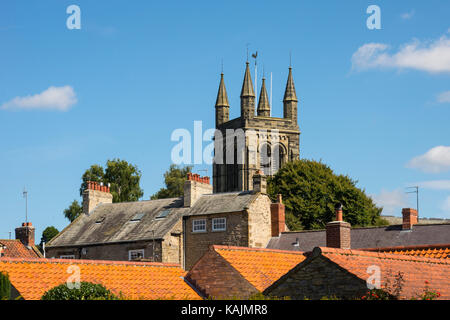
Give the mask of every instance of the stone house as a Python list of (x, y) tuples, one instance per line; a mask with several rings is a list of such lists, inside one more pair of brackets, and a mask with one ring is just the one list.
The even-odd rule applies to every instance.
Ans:
[(185, 255), (184, 268), (188, 270), (201, 258), (211, 245), (220, 245), (237, 246), (253, 248), (265, 248), (271, 237), (285, 230), (284, 213), (284, 205), (280, 203), (272, 203), (266, 193), (266, 176), (260, 172), (253, 176), (253, 191), (249, 191), (205, 194), (193, 203), (190, 209), (183, 217), (184, 243), (184, 251)]
[(121, 203), (113, 203), (108, 187), (90, 182), (83, 194), (83, 213), (46, 245), (46, 257), (53, 258), (111, 260), (140, 260), (169, 263), (178, 263), (188, 269), (207, 251), (209, 246), (214, 244), (265, 248), (271, 237), (285, 230), (284, 223), (284, 206), (280, 203), (274, 205), (266, 194), (266, 180), (264, 175), (259, 174), (254, 177), (257, 189), (253, 191), (213, 194), (209, 178), (190, 173), (184, 187), (184, 197), (177, 198)]
[(184, 207), (183, 199), (177, 198), (132, 202), (120, 203), (112, 203), (112, 197), (108, 187), (90, 182), (83, 194), (83, 213), (46, 245), (46, 256), (52, 258), (114, 260), (146, 260), (158, 262), (180, 263), (182, 256), (182, 231), (181, 216), (189, 209)]

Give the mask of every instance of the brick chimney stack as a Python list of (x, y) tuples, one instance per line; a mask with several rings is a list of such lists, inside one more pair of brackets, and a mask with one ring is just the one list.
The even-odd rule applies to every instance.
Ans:
[(207, 194), (211, 194), (213, 189), (212, 185), (210, 183), (210, 178), (205, 176), (204, 178), (197, 174), (188, 173), (187, 178), (184, 184), (184, 207), (191, 207), (202, 195)]
[(26, 246), (26, 247), (30, 248), (35, 245), (35, 228), (33, 227), (31, 222), (24, 222), (21, 227), (16, 228), (15, 231), (15, 235), (16, 239), (22, 241), (20, 242)]
[(282, 195), (278, 193), (277, 198), (277, 202), (271, 204), (271, 221), (272, 237), (278, 237), (281, 233), (285, 231), (285, 206), (282, 202)]
[(336, 220), (331, 222), (327, 223), (326, 228), (326, 237), (327, 247), (336, 248), (347, 249), (351, 249), (351, 225), (347, 222), (343, 221), (343, 217), (342, 206), (340, 203), (336, 208)]
[(87, 181), (87, 187), (83, 193), (83, 213), (88, 214), (98, 205), (102, 203), (112, 203), (113, 197), (110, 191), (110, 185), (106, 186), (101, 183), (96, 182), (92, 181)]
[(261, 170), (258, 170), (253, 176), (253, 191), (254, 193), (258, 193), (267, 194), (267, 178)]
[(413, 225), (418, 223), (418, 215), (417, 210), (410, 208), (403, 208), (402, 211), (403, 220), (402, 229), (405, 230), (411, 230), (413, 226)]

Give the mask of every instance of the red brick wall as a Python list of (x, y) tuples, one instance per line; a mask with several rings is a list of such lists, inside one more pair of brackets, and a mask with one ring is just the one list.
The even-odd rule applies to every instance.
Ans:
[(342, 221), (334, 221), (326, 224), (326, 237), (327, 247), (336, 248), (347, 249), (351, 249), (351, 244), (350, 229), (351, 227), (349, 223)]
[(186, 280), (194, 286), (206, 297), (219, 299), (234, 298), (246, 298), (259, 291), (254, 287), (235, 269), (221, 256), (217, 252), (210, 248), (196, 264), (191, 269), (186, 276)]

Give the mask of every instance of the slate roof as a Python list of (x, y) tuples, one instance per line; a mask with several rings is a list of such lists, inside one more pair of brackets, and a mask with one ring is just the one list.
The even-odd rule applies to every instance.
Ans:
[[(73, 246), (104, 243), (113, 243), (157, 239), (161, 239), (176, 223), (187, 209), (183, 207), (183, 200), (179, 198), (170, 198), (172, 199), (151, 200), (134, 202), (103, 204), (98, 206), (88, 215), (83, 214), (79, 217), (48, 243), (47, 247)], [(168, 215), (164, 218), (160, 219), (155, 219), (162, 211), (167, 209), (170, 210)], [(139, 214), (143, 214), (140, 221), (130, 221)]]
[(78, 260), (56, 259), (16, 259), (0, 258), (0, 272), (8, 273), (11, 283), (25, 300), (39, 300), (46, 291), (67, 281), (68, 275), (67, 271), (69, 266), (76, 266), (80, 268), (81, 281), (96, 283), (103, 285), (117, 295), (121, 293), (125, 299), (200, 299), (200, 297), (183, 279), (185, 272), (177, 265), (172, 264), (114, 261)]
[[(211, 214), (225, 212), (238, 212), (246, 209), (257, 195), (250, 192), (232, 192), (225, 193), (202, 195), (191, 208), (185, 208), (183, 198), (176, 198), (109, 204), (100, 204), (88, 215), (83, 214), (79, 217), (48, 243), (45, 247), (62, 247), (124, 242), (130, 242), (157, 239), (162, 239), (184, 215)], [(165, 210), (170, 210), (166, 218), (156, 218)], [(142, 215), (141, 221), (130, 221), (137, 215)]]
[(190, 215), (195, 215), (212, 214), (219, 213), (238, 212), (243, 210), (249, 207), (252, 202), (258, 195), (250, 191), (245, 191), (243, 192), (233, 192), (210, 194), (206, 194), (200, 197), (192, 206), (187, 214)]
[[(402, 230), (402, 225), (397, 225), (381, 227), (359, 228), (355, 228), (351, 229), (351, 247), (355, 249), (406, 246), (441, 244), (450, 243), (450, 224), (436, 224), (432, 225), (414, 225), (412, 230)], [(267, 248), (283, 250), (312, 251), (314, 247), (322, 247), (326, 246), (326, 234), (325, 230), (314, 230), (310, 231), (288, 232), (283, 233), (278, 237), (273, 237), (268, 243)], [(299, 246), (294, 246), (298, 238)]]
[(9, 258), (26, 258), (30, 259), (37, 258), (41, 258), (42, 256), (38, 249), (34, 246), (29, 249), (19, 240), (4, 240), (0, 239), (0, 247), (3, 247), (2, 257)]

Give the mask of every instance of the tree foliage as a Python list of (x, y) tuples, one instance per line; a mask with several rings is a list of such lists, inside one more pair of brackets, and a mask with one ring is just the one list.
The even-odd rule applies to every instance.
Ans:
[(183, 196), (183, 187), (186, 180), (187, 174), (191, 172), (192, 168), (191, 166), (182, 167), (172, 164), (168, 170), (164, 174), (164, 179), (166, 187), (165, 188), (161, 188), (158, 192), (151, 196), (151, 200), (157, 199), (172, 198), (179, 197)]
[(97, 164), (92, 165), (82, 176), (82, 182), (80, 188), (80, 196), (87, 187), (87, 181), (103, 182), (105, 184), (111, 184), (111, 193), (113, 196), (113, 202), (125, 202), (138, 201), (143, 195), (143, 191), (140, 187), (140, 179), (142, 174), (138, 167), (124, 160), (118, 159), (111, 160), (108, 160), (106, 164), (106, 169)]
[(11, 285), (8, 274), (3, 272), (0, 272), (0, 300), (10, 300), (11, 296)]
[(64, 210), (64, 216), (71, 222), (73, 222), (82, 212), (82, 208), (81, 206), (77, 200), (74, 200), (68, 208)]
[(364, 191), (356, 186), (357, 182), (345, 175), (337, 175), (325, 164), (311, 160), (300, 160), (287, 163), (273, 177), (268, 179), (268, 192), (272, 199), (275, 199), (277, 194), (282, 194), (284, 203), (286, 207), (286, 222), (290, 230), (313, 229), (323, 229), (327, 222), (334, 220), (335, 216), (335, 207), (338, 203), (343, 205), (343, 218), (354, 227), (380, 225), (388, 224), (380, 215), (382, 209), (377, 207)]
[(53, 226), (49, 226), (43, 231), (41, 239), (40, 246), (42, 246), (43, 242), (47, 243), (57, 235), (58, 235), (59, 231), (58, 229)]
[(101, 284), (96, 284), (88, 282), (80, 282), (80, 288), (68, 288), (67, 284), (62, 284), (51, 289), (44, 293), (40, 300), (117, 300), (118, 298), (109, 290)]

